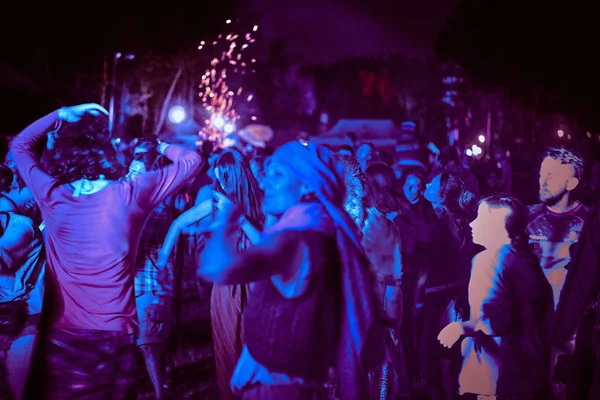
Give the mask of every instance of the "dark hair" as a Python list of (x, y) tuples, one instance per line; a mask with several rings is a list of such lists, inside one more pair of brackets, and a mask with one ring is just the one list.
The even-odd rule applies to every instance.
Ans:
[(14, 175), (12, 171), (8, 166), (2, 165), (0, 163), (0, 193), (4, 193), (9, 192), (14, 178)]
[(427, 182), (425, 175), (422, 171), (421, 169), (415, 168), (409, 168), (404, 171), (401, 176), (397, 186), (401, 191), (404, 198), (404, 194), (403, 189), (409, 176), (414, 176), (419, 179), (422, 183), (424, 189)]
[(57, 179), (59, 184), (66, 184), (84, 178), (91, 180), (96, 180), (103, 176), (109, 180), (118, 180), (125, 174), (125, 168), (117, 158), (116, 151), (110, 141), (110, 137), (108, 132), (106, 118), (99, 118), (86, 114), (80, 121), (68, 124), (60, 128), (56, 134), (53, 149), (45, 148), (42, 155), (42, 164), (47, 173)]
[(254, 177), (260, 182), (264, 178), (265, 174), (265, 165), (266, 157), (262, 156), (256, 156), (250, 161), (250, 166), (255, 165), (257, 165), (256, 166), (258, 170), (258, 176)]
[(343, 150), (345, 150), (351, 153), (352, 154), (354, 154), (354, 150), (352, 146), (348, 145), (343, 145), (339, 147), (338, 152), (338, 153)]
[[(153, 137), (144, 137), (135, 145), (134, 152), (134, 158), (139, 161), (143, 162), (145, 166), (147, 171), (150, 171), (158, 169), (166, 165), (167, 159), (158, 152), (158, 148), (159, 142), (156, 137), (152, 136)], [(146, 152), (135, 153), (135, 149), (142, 149)]]
[(491, 208), (507, 208), (510, 212), (505, 219), (505, 227), (512, 245), (518, 249), (528, 248), (529, 244), (528, 245), (527, 220), (528, 211), (525, 205), (517, 199), (508, 195), (496, 194), (480, 200), (478, 204), (482, 204), (484, 203)]
[(397, 199), (395, 196), (395, 182), (396, 178), (393, 169), (385, 163), (378, 162), (370, 165), (365, 172), (365, 180), (366, 202), (369, 207), (373, 207), (384, 214), (397, 211), (399, 207)]
[(440, 173), (440, 189), (439, 196), (442, 200), (442, 204), (450, 211), (455, 212), (458, 208), (467, 213), (469, 218), (475, 218), (477, 201), (475, 195), (466, 189), (462, 179), (453, 174), (446, 172)]
[(222, 151), (222, 153), (216, 161), (214, 167), (219, 169), (219, 175), (223, 186), (223, 190), (228, 199), (241, 208), (243, 212), (253, 223), (258, 224), (260, 229), (264, 225), (265, 217), (261, 209), (263, 196), (257, 181), (252, 174), (248, 162), (240, 151), (232, 148)]
[(439, 196), (442, 200), (442, 205), (434, 209), (440, 220), (449, 230), (457, 243), (459, 249), (463, 249), (472, 242), (471, 231), (468, 223), (475, 218), (477, 205), (474, 195), (465, 189), (463, 181), (455, 175), (445, 172), (440, 174), (440, 191)]
[(564, 148), (550, 148), (545, 151), (543, 155), (542, 160), (548, 157), (561, 162), (561, 164), (570, 165), (574, 168), (574, 177), (578, 179), (582, 178), (584, 171), (584, 162), (582, 158), (574, 152), (568, 149)]

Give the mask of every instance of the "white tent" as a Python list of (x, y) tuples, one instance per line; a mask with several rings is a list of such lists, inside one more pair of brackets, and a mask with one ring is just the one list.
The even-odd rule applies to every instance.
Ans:
[(327, 133), (317, 136), (310, 137), (310, 141), (315, 143), (333, 146), (352, 145), (351, 141), (347, 136), (348, 133), (354, 133), (356, 137), (356, 143), (367, 142), (373, 143), (377, 147), (396, 147), (398, 143), (415, 141), (413, 135), (402, 133), (400, 129), (390, 120), (362, 119), (342, 119)]

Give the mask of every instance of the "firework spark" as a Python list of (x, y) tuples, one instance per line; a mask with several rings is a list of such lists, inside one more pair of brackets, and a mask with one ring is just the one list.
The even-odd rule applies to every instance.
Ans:
[[(199, 87), (199, 96), (202, 101), (202, 106), (211, 117), (205, 119), (205, 125), (199, 133), (201, 139), (213, 141), (217, 146), (222, 147), (226, 132), (234, 130), (236, 123), (240, 117), (234, 108), (238, 99), (250, 102), (253, 97), (251, 93), (242, 99), (244, 92), (241, 82), (241, 76), (246, 74), (247, 65), (255, 63), (256, 59), (250, 59), (248, 63), (245, 56), (248, 48), (255, 40), (251, 33), (246, 32), (242, 33), (231, 32), (226, 35), (220, 34), (212, 43), (212, 48), (209, 42), (201, 41), (198, 50), (207, 51), (220, 56), (212, 58), (210, 66), (201, 77)], [(234, 31), (235, 27), (231, 20), (227, 20), (226, 25)], [(258, 26), (254, 25), (251, 32), (257, 32)]]

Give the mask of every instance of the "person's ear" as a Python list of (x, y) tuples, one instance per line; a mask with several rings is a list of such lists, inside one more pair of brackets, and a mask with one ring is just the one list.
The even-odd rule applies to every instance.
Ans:
[(579, 179), (575, 177), (571, 177), (567, 182), (566, 190), (571, 191), (573, 190), (577, 187), (579, 183)]

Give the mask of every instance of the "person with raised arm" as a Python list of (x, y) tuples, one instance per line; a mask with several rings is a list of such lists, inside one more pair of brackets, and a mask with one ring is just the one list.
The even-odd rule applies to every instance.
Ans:
[[(138, 331), (133, 279), (137, 249), (143, 227), (150, 212), (196, 174), (202, 166), (202, 158), (194, 152), (162, 142), (156, 149), (171, 160), (173, 164), (128, 181), (119, 181), (126, 171), (118, 161), (108, 133), (107, 111), (96, 103), (60, 108), (31, 124), (13, 140), (12, 149), (17, 167), (40, 209), (45, 225), (51, 315), (45, 359), (48, 375), (47, 398), (90, 399), (127, 399), (135, 397), (137, 357), (136, 338)], [(40, 158), (38, 150), (45, 141), (45, 150)]]
[(268, 162), (262, 186), (264, 190), (263, 211), (278, 219), (263, 232), (258, 242), (243, 252), (237, 252), (236, 243), (229, 240), (231, 233), (239, 229), (241, 211), (231, 205), (223, 207), (219, 215), (220, 223), (213, 229), (201, 259), (198, 275), (219, 285), (252, 284), (251, 294), (244, 312), (244, 345), (231, 380), (231, 389), (244, 400), (299, 399), (324, 399), (327, 395), (330, 366), (336, 366), (341, 400), (358, 400), (368, 398), (367, 375), (382, 365), (387, 356), (382, 323), (377, 309), (368, 266), (369, 262), (362, 248), (357, 228), (343, 207), (344, 193), (341, 166), (329, 150), (311, 143), (289, 142), (276, 150)]

